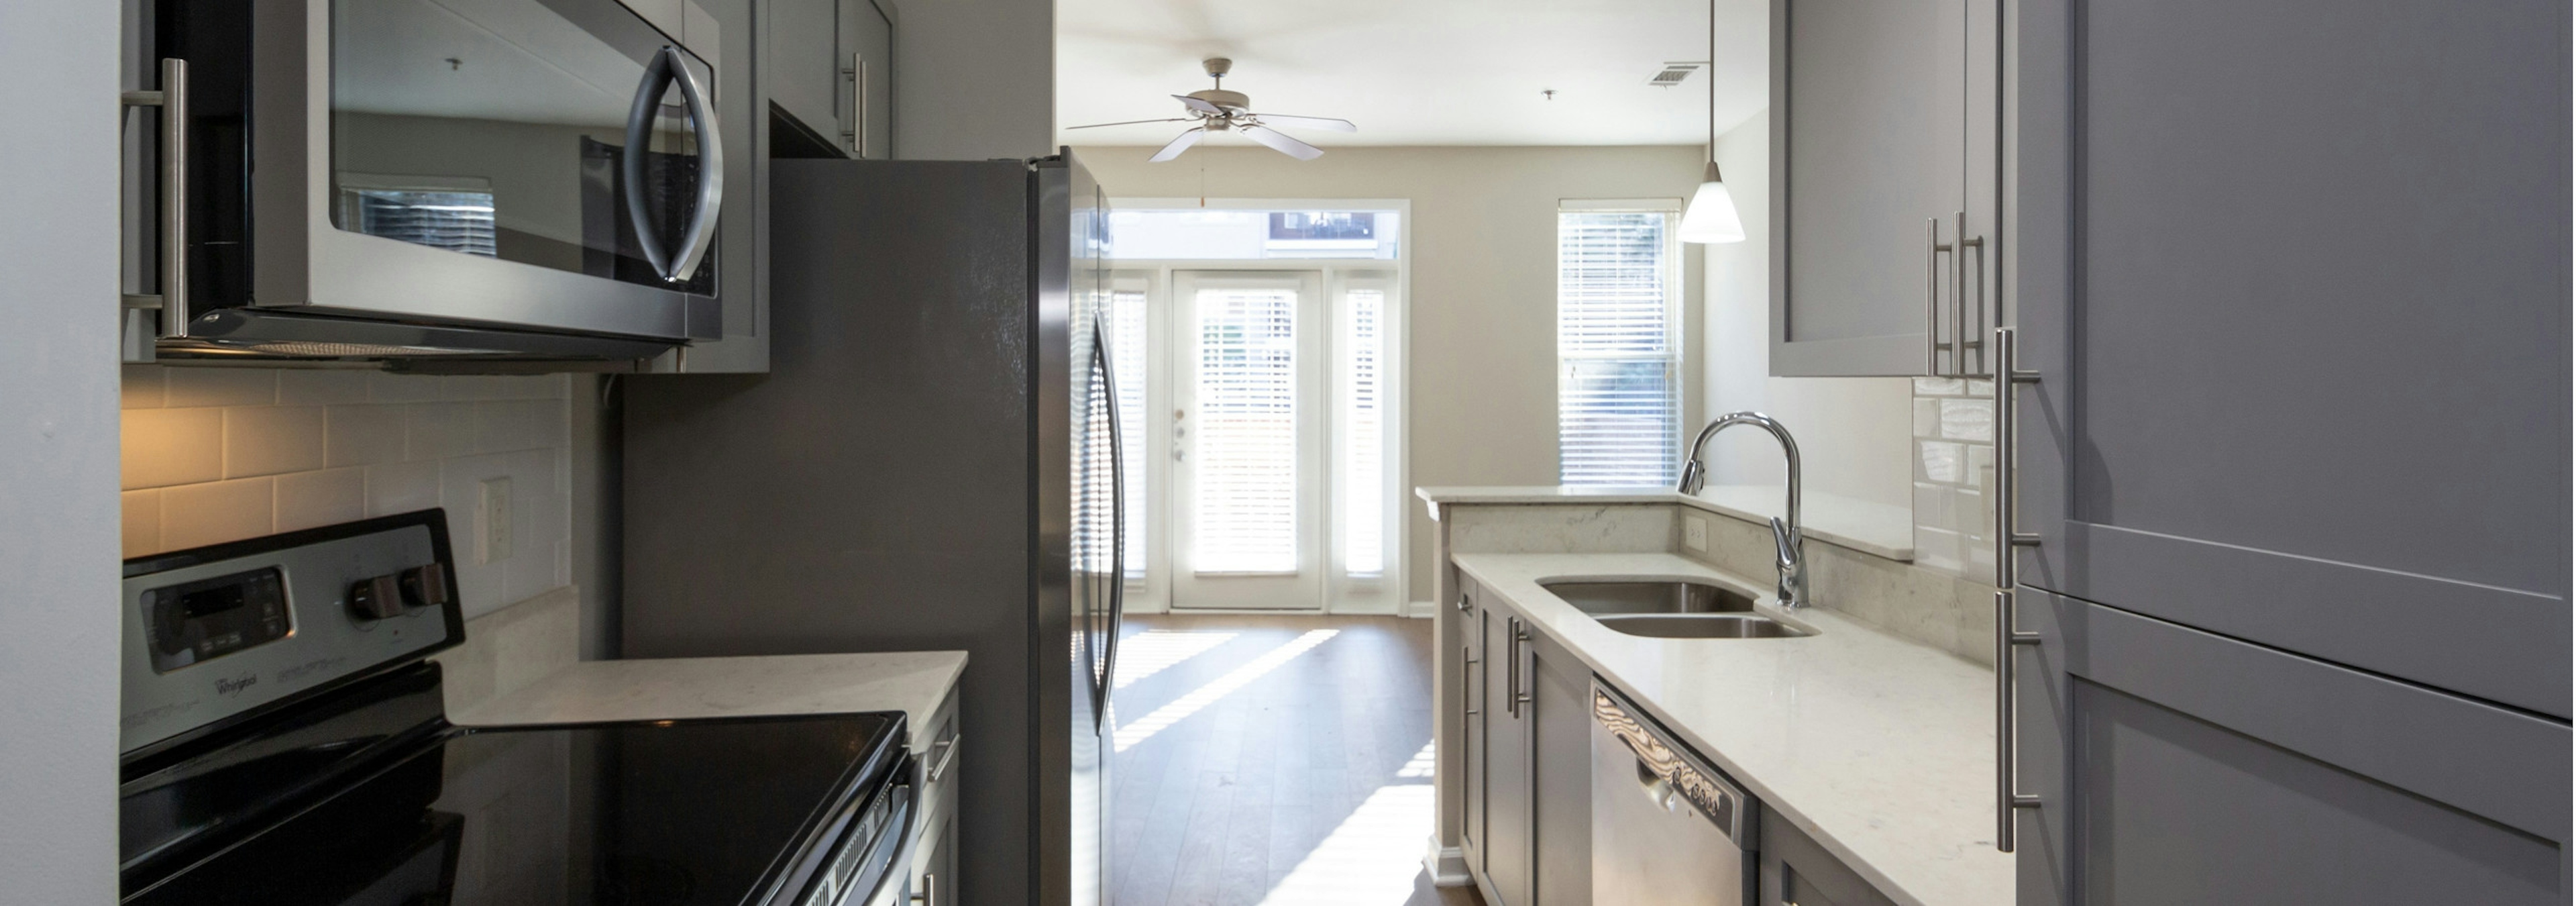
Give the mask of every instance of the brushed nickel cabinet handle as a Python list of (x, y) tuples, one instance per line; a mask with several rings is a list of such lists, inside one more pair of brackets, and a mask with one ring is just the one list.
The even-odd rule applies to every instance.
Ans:
[(2017, 831), (2016, 810), (2040, 806), (2040, 797), (2017, 793), (2016, 710), (2015, 685), (2016, 647), (2040, 644), (2039, 634), (2017, 630), (2017, 577), (2016, 548), (2039, 545), (2039, 535), (2019, 532), (2015, 524), (2015, 453), (2017, 434), (2016, 387), (2040, 382), (2039, 373), (2018, 368), (2016, 330), (2000, 326), (1993, 331), (1995, 431), (1995, 485), (1991, 490), (1994, 523), (1990, 530), (1993, 540), (1996, 622), (1995, 643), (1998, 851), (2015, 852)]
[(187, 134), (189, 99), (187, 60), (175, 58), (161, 59), (161, 89), (121, 93), (121, 107), (157, 107), (161, 109), (159, 188), (158, 274), (161, 291), (157, 294), (121, 294), (123, 309), (156, 309), (160, 312), (158, 336), (166, 338), (186, 337), (191, 314), (187, 282), (187, 211), (189, 163)]

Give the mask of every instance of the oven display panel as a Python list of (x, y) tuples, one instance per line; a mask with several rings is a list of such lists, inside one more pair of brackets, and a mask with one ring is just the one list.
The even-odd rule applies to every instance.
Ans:
[(164, 673), (288, 636), (290, 629), (282, 570), (272, 567), (147, 590), (142, 597), (153, 671)]

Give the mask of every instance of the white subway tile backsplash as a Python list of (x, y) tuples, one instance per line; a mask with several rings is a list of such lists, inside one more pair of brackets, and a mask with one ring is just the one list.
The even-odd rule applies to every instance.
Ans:
[(1954, 500), (1950, 487), (1934, 484), (1918, 483), (1913, 486), (1912, 498), (1914, 518), (1916, 525), (1946, 526), (1952, 523), (1951, 510)]
[(121, 498), (123, 556), (131, 557), (154, 553), (164, 549), (160, 546), (161, 530), (161, 489), (147, 489), (123, 492)]
[(122, 367), (120, 407), (125, 409), (162, 407), (166, 401), (166, 381), (163, 367), (154, 365), (127, 364)]
[(281, 475), (276, 477), (275, 530), (281, 532), (353, 521), (365, 517), (364, 469), (351, 467)]
[(174, 550), (265, 535), (274, 533), (274, 479), (267, 477), (181, 485), (162, 491), (162, 546)]
[(569, 396), (570, 376), (561, 374), (551, 375), (527, 375), (493, 376), (494, 385), (491, 398), (508, 400), (565, 399)]
[(473, 453), (474, 405), (470, 403), (426, 403), (406, 406), (406, 459), (418, 461), (468, 455)]
[(429, 402), (451, 399), (449, 383), (452, 379), (438, 376), (381, 372), (371, 372), (367, 376), (369, 399), (378, 402)]
[(1993, 469), (1993, 383), (1988, 379), (1914, 378), (1913, 432), (1916, 436), (1914, 514), (1917, 565), (1982, 580), (1991, 555), (1977, 553), (1985, 544), (1991, 521), (1984, 492), (1991, 485)]
[(1987, 537), (1986, 526), (1991, 521), (1986, 496), (1974, 490), (1962, 488), (1951, 490), (1952, 501), (1949, 511), (1950, 519), (1949, 528), (1965, 538), (1972, 540), (1981, 540)]
[(559, 447), (566, 443), (567, 417), (564, 401), (557, 399), (482, 402), (475, 404), (474, 452), (487, 453)]
[(326, 409), (326, 464), (330, 466), (355, 466), (399, 461), (404, 458), (406, 443), (406, 407), (398, 405), (334, 405)]
[(1992, 403), (1988, 400), (1962, 398), (1940, 400), (1941, 437), (1953, 440), (1992, 441)]
[(279, 371), (279, 403), (289, 405), (347, 404), (365, 402), (368, 398), (368, 371), (345, 369), (287, 369)]
[(223, 478), (223, 410), (210, 408), (182, 409), (135, 409), (122, 412), (121, 487), (132, 489), (213, 481)]
[(439, 506), (442, 494), (439, 462), (434, 461), (379, 464), (365, 467), (365, 516), (380, 516), (414, 511)]
[(224, 477), (234, 478), (312, 470), (324, 467), (325, 436), (324, 409), (319, 406), (256, 406), (224, 409)]
[(163, 367), (167, 406), (182, 407), (268, 405), (277, 400), (278, 371), (273, 369), (222, 367)]
[[(337, 369), (311, 370), (140, 365), (124, 369), (123, 538), (128, 557), (376, 516), (444, 506), (459, 559), (459, 584), (470, 615), (563, 586), (570, 577), (569, 376), (430, 376)], [(509, 556), (477, 564), (476, 521), (485, 478), (509, 479)]]
[(1965, 448), (1962, 444), (1942, 441), (1917, 441), (1918, 480), (1931, 482), (1958, 483), (1966, 479), (1966, 474), (1963, 462)]

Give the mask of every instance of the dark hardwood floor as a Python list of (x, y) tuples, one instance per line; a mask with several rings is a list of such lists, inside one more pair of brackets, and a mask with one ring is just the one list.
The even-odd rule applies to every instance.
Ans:
[(1130, 616), (1122, 644), (1114, 712), (1120, 729), (1111, 774), (1113, 906), (1481, 906), (1471, 888), (1433, 888), (1420, 866), (1432, 825), (1429, 621), (1384, 617), (1229, 615)]

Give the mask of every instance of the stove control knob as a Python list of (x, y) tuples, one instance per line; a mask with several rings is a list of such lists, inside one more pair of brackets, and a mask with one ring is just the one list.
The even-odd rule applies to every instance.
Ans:
[(420, 609), (444, 606), (452, 600), (444, 570), (435, 563), (359, 581), (350, 589), (349, 604), (353, 616), (364, 621), (382, 620)]

